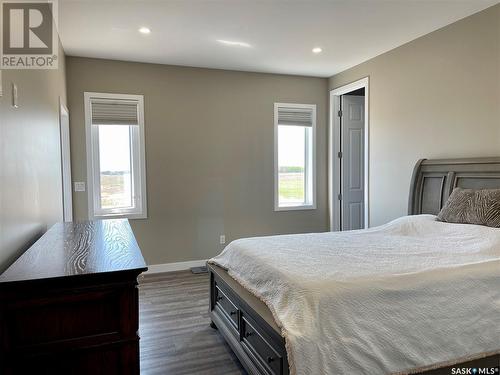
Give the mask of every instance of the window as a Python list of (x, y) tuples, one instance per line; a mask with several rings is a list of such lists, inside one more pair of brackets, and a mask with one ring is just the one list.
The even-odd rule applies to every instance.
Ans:
[(146, 199), (144, 126), (143, 96), (132, 95), (91, 93), (85, 92), (86, 129), (87, 139), (87, 172), (89, 204), (89, 218), (114, 218), (118, 217), (135, 218), (145, 218), (147, 214)]
[(275, 210), (316, 209), (315, 195), (315, 149), (316, 105), (310, 105), (279, 103), (275, 103), (274, 113), (275, 135)]

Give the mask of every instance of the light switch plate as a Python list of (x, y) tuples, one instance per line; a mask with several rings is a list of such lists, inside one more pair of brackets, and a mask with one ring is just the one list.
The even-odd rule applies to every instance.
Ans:
[(74, 182), (74, 191), (77, 192), (84, 192), (86, 190), (85, 186), (85, 182)]
[(14, 83), (12, 83), (12, 106), (15, 108), (19, 108), (18, 99), (18, 92), (17, 85)]

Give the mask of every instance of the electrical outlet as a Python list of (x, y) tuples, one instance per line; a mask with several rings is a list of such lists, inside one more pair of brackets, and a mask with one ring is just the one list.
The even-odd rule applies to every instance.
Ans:
[(77, 192), (85, 192), (85, 182), (74, 182), (74, 191)]
[(225, 244), (226, 240), (225, 235), (220, 235), (220, 244), (223, 244), (221, 245)]

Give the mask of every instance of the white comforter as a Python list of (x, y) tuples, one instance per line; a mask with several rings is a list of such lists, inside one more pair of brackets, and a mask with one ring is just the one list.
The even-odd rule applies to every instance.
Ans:
[(360, 231), (275, 236), (234, 240), (221, 254), (209, 261), (227, 269), (230, 275), (267, 304), (285, 338), (291, 374), (383, 374), (416, 371), (500, 352), (500, 230), (486, 227), (438, 222), (432, 214), (400, 218), (382, 226)]

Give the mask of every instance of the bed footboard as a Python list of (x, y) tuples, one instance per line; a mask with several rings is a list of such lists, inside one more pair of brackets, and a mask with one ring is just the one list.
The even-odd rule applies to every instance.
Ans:
[(212, 327), (216, 327), (226, 340), (243, 366), (249, 374), (270, 375), (289, 375), (289, 370), (284, 340), (279, 333), (278, 329), (273, 321), (269, 311), (262, 302), (258, 300), (227, 275), (225, 271), (216, 266), (208, 265), (208, 269), (210, 276), (210, 316), (212, 320)]
[[(218, 329), (249, 374), (268, 375), (289, 375), (289, 369), (284, 339), (282, 338), (270, 311), (265, 304), (250, 293), (228, 275), (226, 271), (214, 265), (207, 265), (210, 276), (210, 316), (212, 320), (212, 327)], [(424, 375), (450, 375), (454, 367), (467, 368), (497, 368), (500, 364), (500, 355), (496, 354), (483, 358), (466, 362), (459, 362), (455, 365), (424, 371), (417, 373)]]

